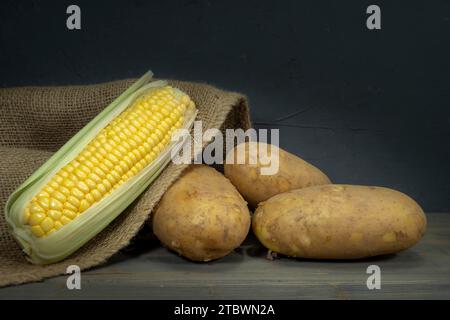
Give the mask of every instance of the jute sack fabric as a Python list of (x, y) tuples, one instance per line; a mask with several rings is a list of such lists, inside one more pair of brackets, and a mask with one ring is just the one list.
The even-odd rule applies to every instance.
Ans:
[[(0, 177), (1, 181), (0, 192), (0, 206), (2, 210), (0, 217), (0, 286), (31, 282), (65, 273), (67, 266), (75, 264), (83, 270), (103, 263), (116, 252), (125, 247), (140, 229), (163, 194), (188, 166), (170, 164), (153, 184), (123, 213), (98, 235), (66, 260), (55, 264), (44, 266), (33, 265), (26, 260), (20, 248), (10, 234), (4, 218), (3, 209), (9, 195), (35, 170), (43, 163), (72, 136), (136, 80), (128, 79), (101, 84), (80, 86), (48, 87), (28, 87), (0, 89)], [(245, 130), (251, 126), (250, 122), (247, 101), (241, 94), (223, 91), (205, 84), (176, 81), (169, 81), (171, 85), (181, 89), (191, 96), (199, 110), (197, 119), (203, 121), (203, 129), (216, 128), (223, 130), (227, 128), (241, 128)]]

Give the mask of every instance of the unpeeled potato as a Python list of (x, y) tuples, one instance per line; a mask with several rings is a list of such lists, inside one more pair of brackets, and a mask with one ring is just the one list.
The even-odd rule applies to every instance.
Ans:
[[(311, 186), (327, 184), (331, 183), (330, 179), (321, 171), (311, 164), (296, 156), (273, 145), (267, 144), (260, 142), (245, 142), (245, 163), (241, 164), (237, 163), (229, 164), (230, 159), (237, 159), (236, 154), (239, 149), (239, 145), (231, 150), (224, 167), (224, 174), (233, 184), (252, 207), (256, 207), (259, 202), (264, 201), (277, 194), (292, 190)], [(269, 165), (265, 165), (270, 157), (272, 148), (277, 148), (279, 155), (278, 173), (268, 175), (262, 175), (261, 169)], [(268, 148), (269, 152), (267, 157), (257, 152), (254, 164), (250, 164), (251, 154), (248, 147), (255, 147), (255, 150), (259, 151), (258, 144)]]
[(399, 252), (416, 244), (422, 237), (426, 229), (426, 218), (422, 209), (414, 200), (402, 193), (388, 188), (363, 186), (343, 185), (334, 185), (330, 184), (291, 191), (277, 195), (259, 205), (253, 217), (252, 226), (254, 233), (264, 246), (271, 250), (288, 256), (317, 259), (355, 259)]
[(202, 165), (193, 165), (165, 193), (153, 215), (152, 225), (154, 233), (164, 245), (189, 259), (196, 261), (207, 261), (223, 257), (239, 246), (247, 236), (250, 226), (250, 215), (246, 202), (227, 178), (213, 168)]

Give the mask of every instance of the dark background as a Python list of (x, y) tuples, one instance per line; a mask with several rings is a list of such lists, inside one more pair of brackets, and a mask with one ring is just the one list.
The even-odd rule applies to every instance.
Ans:
[[(450, 211), (450, 61), (450, 1), (444, 1), (209, 1), (79, 1), (2, 1), (0, 5), (0, 86), (83, 84), (139, 76), (151, 68), (158, 77), (207, 82), (226, 89), (242, 92), (249, 96), (253, 122), (260, 128), (280, 128), (281, 146), (324, 170), (334, 182), (388, 186), (411, 195), (428, 211)], [(366, 7), (371, 4), (379, 4), (382, 12), (382, 30), (371, 31), (366, 28)], [(74, 3), (81, 7), (82, 30), (70, 31), (66, 28), (66, 7)]]

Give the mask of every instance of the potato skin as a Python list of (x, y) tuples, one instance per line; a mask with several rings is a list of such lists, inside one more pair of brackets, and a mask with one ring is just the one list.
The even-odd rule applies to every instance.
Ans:
[[(329, 184), (331, 183), (330, 179), (319, 169), (300, 158), (284, 150), (273, 145), (268, 145), (271, 151), (271, 148), (278, 148), (279, 152), (279, 169), (277, 173), (273, 175), (260, 175), (261, 163), (249, 164), (249, 145), (256, 145), (258, 142), (245, 142), (245, 164), (231, 164), (225, 163), (224, 168), (224, 174), (233, 184), (247, 201), (253, 209), (259, 202), (264, 201), (277, 194), (292, 190), (311, 186)], [(236, 156), (236, 147), (231, 150), (229, 156)], [(260, 142), (258, 144), (267, 144)]]
[(253, 217), (252, 226), (254, 233), (263, 244), (271, 250), (288, 256), (315, 259), (355, 259), (399, 252), (416, 244), (422, 237), (426, 229), (426, 218), (422, 209), (415, 201), (402, 193), (388, 188), (363, 186), (343, 185), (323, 185), (292, 191), (277, 195), (259, 205)]
[(194, 165), (187, 170), (168, 190), (163, 197), (154, 213), (152, 224), (154, 233), (164, 245), (189, 259), (196, 261), (207, 261), (223, 257), (239, 246), (244, 240), (249, 232), (251, 220), (247, 204), (232, 184), (223, 175), (212, 168), (204, 165)]

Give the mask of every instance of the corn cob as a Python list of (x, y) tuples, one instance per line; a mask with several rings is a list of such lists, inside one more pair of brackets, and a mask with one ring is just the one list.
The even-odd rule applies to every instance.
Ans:
[(12, 229), (12, 233), (21, 245), (31, 262), (41, 264), (52, 263), (63, 259), (75, 251), (104, 228), (132, 202), (159, 174), (169, 162), (171, 151), (180, 148), (184, 141), (172, 142), (172, 134), (178, 129), (191, 127), (196, 114), (195, 106), (188, 95), (162, 81), (149, 82), (152, 76), (150, 71), (127, 90), (69, 141), (10, 196), (6, 206), (6, 219)]

